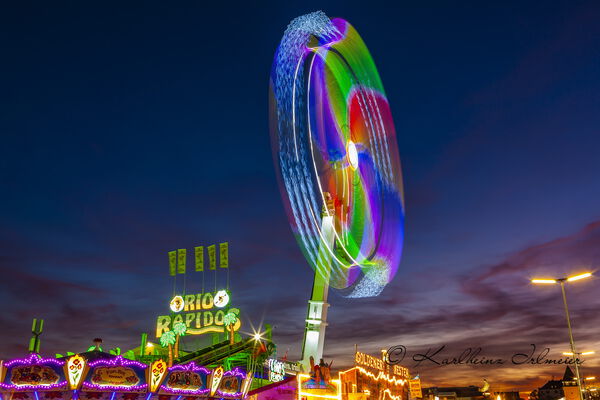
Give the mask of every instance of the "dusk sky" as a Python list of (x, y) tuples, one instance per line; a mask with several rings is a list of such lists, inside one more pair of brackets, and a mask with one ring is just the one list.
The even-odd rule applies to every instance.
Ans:
[[(446, 345), (445, 356), (456, 356), (468, 347), (482, 347), (482, 356), (510, 360), (504, 367), (416, 365), (407, 359), (405, 365), (422, 377), (425, 385), (481, 385), (485, 376), (494, 389), (531, 389), (564, 372), (564, 366), (511, 366), (512, 354), (530, 350), (530, 344), (551, 348), (548, 357), (558, 359), (569, 346), (559, 286), (533, 286), (528, 279), (598, 270), (600, 262), (600, 2), (590, 1), (513, 2), (382, 2), (378, 1), (230, 2), (17, 2), (1, 6), (0, 151), (0, 300), (2, 304), (0, 358), (20, 357), (26, 353), (32, 317), (45, 318), (41, 352), (49, 354), (86, 350), (94, 337), (102, 337), (107, 347), (135, 348), (142, 332), (152, 333), (157, 315), (165, 314), (173, 288), (168, 272), (167, 251), (229, 241), (232, 301), (242, 310), (243, 329), (271, 322), (280, 357), (299, 358), (306, 310), (313, 275), (292, 234), (277, 185), (268, 129), (268, 82), (273, 55), (288, 23), (295, 17), (316, 10), (347, 19), (360, 33), (376, 62), (394, 116), (403, 171), (406, 207), (405, 248), (398, 274), (380, 297), (368, 299), (347, 299), (331, 293), (325, 355), (338, 367), (351, 365), (354, 348), (376, 355), (392, 345), (405, 345), (410, 353)], [(595, 278), (567, 285), (567, 293), (577, 348), (598, 352), (583, 363), (582, 375), (600, 375), (600, 282)], [(200, 290), (200, 274), (190, 273), (187, 284)]]

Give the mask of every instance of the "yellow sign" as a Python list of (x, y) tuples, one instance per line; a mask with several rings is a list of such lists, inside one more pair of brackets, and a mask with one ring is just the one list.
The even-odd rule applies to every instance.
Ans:
[(65, 373), (67, 377), (69, 383), (69, 387), (72, 391), (78, 389), (86, 368), (86, 361), (81, 355), (77, 354), (69, 358), (65, 366)]
[(134, 370), (128, 367), (117, 366), (119, 367), (98, 367), (93, 370), (91, 381), (94, 384), (102, 386), (133, 386), (138, 384), (140, 380)]
[(384, 360), (380, 359), (364, 353), (356, 352), (355, 355), (355, 364), (373, 368), (379, 370), (384, 371), (386, 366)]
[(60, 378), (57, 374), (51, 367), (47, 366), (31, 365), (33, 366), (21, 366), (13, 368), (11, 371), (10, 383), (17, 385), (30, 385), (28, 386), (47, 385), (54, 384), (58, 382)]
[(153, 362), (148, 370), (149, 376), (150, 392), (156, 392), (160, 385), (166, 373), (167, 369), (167, 363), (161, 359)]
[(223, 377), (224, 373), (223, 367), (219, 366), (218, 368), (212, 371), (211, 376), (211, 383), (210, 392), (211, 398), (215, 393)]
[[(174, 315), (163, 315), (157, 317), (156, 328), (156, 337), (159, 338), (164, 331), (169, 331), (174, 324), (180, 322), (184, 322), (187, 328), (186, 334), (196, 335), (213, 332), (214, 333), (226, 333), (224, 325), (225, 310), (215, 307), (215, 298), (212, 292), (197, 294), (191, 294), (183, 296), (183, 303), (178, 314)], [(241, 326), (241, 320), (239, 317), (233, 327), (234, 331), (238, 331)]]
[(410, 397), (413, 398), (423, 398), (422, 393), (420, 379), (411, 379), (410, 381), (409, 379)]
[(399, 365), (393, 365), (392, 372), (393, 374), (401, 376), (407, 378), (409, 378), (409, 373), (408, 369)]

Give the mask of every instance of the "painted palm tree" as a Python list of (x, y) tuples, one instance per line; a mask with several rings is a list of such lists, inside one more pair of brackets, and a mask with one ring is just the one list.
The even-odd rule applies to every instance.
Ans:
[(235, 326), (238, 321), (239, 309), (235, 308), (231, 308), (228, 312), (224, 317), (223, 321), (226, 328), (229, 334), (230, 344), (230, 345), (234, 345)]
[(173, 350), (172, 346), (176, 341), (176, 336), (174, 332), (172, 331), (164, 331), (160, 338), (160, 342), (163, 347), (168, 347), (169, 353), (169, 367), (171, 367), (173, 363)]
[(185, 335), (187, 330), (187, 328), (186, 324), (182, 322), (178, 322), (173, 325), (173, 332), (174, 332), (176, 336), (175, 347), (175, 358), (179, 358), (179, 347), (180, 337)]

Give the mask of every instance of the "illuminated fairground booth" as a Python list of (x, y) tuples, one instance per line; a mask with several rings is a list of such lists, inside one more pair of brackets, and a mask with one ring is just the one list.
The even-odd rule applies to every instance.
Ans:
[(341, 399), (345, 400), (374, 399), (408, 400), (409, 387), (408, 383), (409, 379), (409, 373), (407, 368), (397, 365), (388, 365), (385, 361), (385, 357), (378, 358), (357, 351), (355, 354), (355, 366), (345, 371), (339, 373), (341, 384)]
[(399, 365), (388, 365), (385, 361), (385, 354), (380, 358), (356, 351), (354, 359), (355, 366), (335, 374), (331, 372), (331, 361), (328, 365), (322, 361), (318, 364), (311, 363), (311, 369), (309, 373), (299, 373), (294, 377), (287, 377), (280, 382), (262, 387), (248, 392), (249, 400), (268, 400), (272, 399), (287, 400), (323, 400), (327, 399), (348, 400), (409, 400), (409, 392), (412, 399), (422, 398), (419, 379), (409, 380), (409, 370)]
[(117, 356), (106, 358), (106, 352), (87, 352), (88, 359), (81, 355), (74, 355), (64, 359), (44, 358), (34, 354), (24, 359), (16, 359), (4, 363), (1, 368), (2, 383), (0, 385), (0, 395), (3, 400), (51, 400), (60, 399), (103, 400), (148, 400), (152, 398), (164, 400), (186, 398), (203, 398), (240, 399), (245, 397), (252, 377), (239, 369), (224, 371), (222, 367), (211, 369), (198, 366), (193, 362), (168, 367), (166, 361), (158, 360), (149, 365)]
[[(68, 352), (47, 358), (40, 355), (40, 338), (44, 321), (34, 321), (29, 349), (30, 354), (26, 358), (0, 361), (0, 400), (143, 400), (244, 399), (249, 391), (283, 381), (300, 370), (299, 363), (277, 360), (270, 324), (265, 324), (252, 332), (241, 333), (241, 310), (235, 307), (235, 296), (229, 289), (228, 243), (208, 246), (207, 274), (215, 286), (213, 290), (204, 290), (204, 246), (194, 248), (196, 274), (189, 277), (186, 287), (186, 249), (169, 252), (169, 269), (173, 282), (173, 294), (164, 300), (164, 308), (155, 319), (154, 340), (143, 332), (139, 347), (122, 352), (119, 347), (103, 350), (101, 338), (94, 339), (92, 346), (81, 352)], [(193, 291), (194, 280), (198, 282), (201, 277), (202, 291)], [(226, 283), (218, 284), (218, 274), (227, 276)], [(177, 289), (177, 281), (183, 284), (183, 289)]]

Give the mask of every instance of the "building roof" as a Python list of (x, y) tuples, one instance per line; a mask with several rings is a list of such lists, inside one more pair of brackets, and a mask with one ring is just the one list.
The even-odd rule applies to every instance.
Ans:
[(574, 374), (569, 366), (566, 366), (564, 375), (563, 376), (562, 380), (565, 381), (571, 381), (577, 378), (575, 376)]
[(541, 390), (561, 390), (563, 386), (561, 380), (549, 380), (548, 382), (538, 389)]

